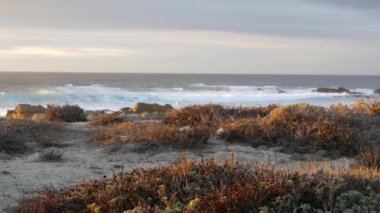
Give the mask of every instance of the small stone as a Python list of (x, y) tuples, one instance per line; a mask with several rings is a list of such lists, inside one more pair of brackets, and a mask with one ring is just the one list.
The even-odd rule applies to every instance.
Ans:
[(216, 132), (215, 134), (217, 139), (225, 139), (229, 134), (229, 130), (226, 128), (219, 128)]
[(180, 127), (179, 130), (179, 132), (186, 133), (191, 131), (191, 127), (189, 126), (183, 126), (185, 127)]

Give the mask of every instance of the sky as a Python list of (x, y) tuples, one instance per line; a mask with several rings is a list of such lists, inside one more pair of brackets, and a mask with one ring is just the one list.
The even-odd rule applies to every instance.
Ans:
[(276, 1), (260, 0), (90, 0), (0, 0), (0, 71), (80, 72), (121, 72), (144, 73), (231, 73), (266, 74), (323, 74), (346, 75), (380, 75), (380, 0), (280, 0)]

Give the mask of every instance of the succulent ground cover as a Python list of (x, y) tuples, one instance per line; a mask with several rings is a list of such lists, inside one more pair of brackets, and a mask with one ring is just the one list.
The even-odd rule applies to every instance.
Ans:
[(318, 169), (309, 167), (297, 170), (285, 169), (279, 169), (272, 165), (260, 165), (240, 164), (232, 157), (224, 163), (218, 163), (211, 159), (207, 159), (196, 162), (185, 158), (170, 166), (149, 169), (139, 168), (127, 173), (121, 173), (108, 178), (86, 182), (70, 188), (59, 189), (49, 188), (41, 192), (37, 196), (23, 201), (18, 207), (16, 212), (300, 212), (380, 212), (380, 171), (360, 166), (340, 169), (333, 169), (328, 166)]

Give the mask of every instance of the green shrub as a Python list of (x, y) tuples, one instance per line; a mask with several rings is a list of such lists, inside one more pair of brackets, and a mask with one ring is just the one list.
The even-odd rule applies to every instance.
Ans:
[(61, 150), (55, 149), (47, 149), (39, 152), (39, 157), (41, 161), (58, 161), (62, 160), (63, 154), (64, 154)]
[(344, 213), (348, 213), (353, 212), (351, 213), (360, 212), (378, 212), (380, 207), (380, 194), (372, 193), (368, 196), (367, 196), (360, 192), (355, 190), (351, 191), (350, 191), (343, 193), (337, 197), (334, 212), (340, 213), (340, 212)]
[(46, 120), (50, 121), (67, 122), (76, 122), (87, 121), (86, 116), (83, 109), (76, 105), (65, 105), (61, 106), (52, 106), (48, 107), (46, 114)]
[(27, 147), (25, 141), (21, 136), (16, 133), (0, 127), (0, 152), (7, 154), (22, 153), (26, 151), (27, 149)]

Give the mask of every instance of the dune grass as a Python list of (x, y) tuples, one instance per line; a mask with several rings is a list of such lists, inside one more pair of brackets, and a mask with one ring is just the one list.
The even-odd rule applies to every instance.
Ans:
[(140, 168), (127, 173), (121, 173), (112, 177), (99, 180), (89, 181), (70, 188), (60, 189), (48, 188), (32, 198), (24, 200), (17, 208), (15, 212), (141, 212), (280, 212), (380, 212), (380, 175), (379, 171), (358, 166), (349, 168), (333, 169), (327, 165), (321, 168), (311, 166), (297, 169), (279, 169), (273, 166), (263, 164), (259, 165), (240, 164), (232, 157), (224, 163), (220, 164), (211, 159), (195, 162), (184, 158), (180, 161), (170, 166), (150, 169)]

